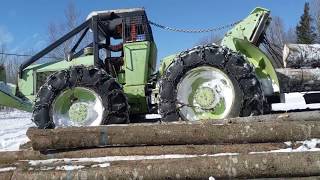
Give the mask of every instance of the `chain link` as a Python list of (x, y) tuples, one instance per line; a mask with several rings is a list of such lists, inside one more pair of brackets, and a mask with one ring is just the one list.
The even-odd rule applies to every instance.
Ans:
[(237, 21), (231, 24), (225, 25), (220, 27), (204, 29), (182, 29), (178, 28), (170, 27), (156, 23), (152, 21), (148, 21), (150, 22), (148, 23), (154, 26), (165, 30), (177, 32), (188, 33), (202, 33), (213, 32), (220, 31), (225, 29), (230, 28), (236, 25), (242, 21)]

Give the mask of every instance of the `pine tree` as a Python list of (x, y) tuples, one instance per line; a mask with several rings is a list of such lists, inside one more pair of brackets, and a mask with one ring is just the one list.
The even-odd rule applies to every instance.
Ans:
[(314, 26), (312, 24), (313, 20), (310, 14), (310, 9), (309, 4), (310, 3), (306, 2), (304, 8), (304, 12), (300, 19), (300, 21), (296, 28), (297, 39), (297, 43), (302, 44), (311, 44), (315, 43), (317, 35), (316, 35)]

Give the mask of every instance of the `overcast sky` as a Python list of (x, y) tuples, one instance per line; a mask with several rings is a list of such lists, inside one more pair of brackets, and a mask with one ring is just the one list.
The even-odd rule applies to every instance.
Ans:
[[(73, 0), (80, 11), (83, 19), (92, 11), (97, 10), (138, 7), (145, 7), (150, 20), (163, 24), (176, 27), (193, 29), (215, 27), (232, 23), (245, 17), (257, 6), (261, 6), (270, 9), (273, 15), (279, 16), (284, 20), (286, 28), (295, 27), (303, 11), (303, 6), (306, 0), (202, 0), (105, 0)], [(0, 3), (0, 41), (7, 43), (10, 49), (7, 51), (17, 53), (22, 52), (26, 52), (32, 49), (36, 51), (41, 49), (46, 45), (48, 40), (47, 33), (48, 24), (51, 22), (57, 22), (64, 18), (64, 12), (69, 0), (7, 0)], [(158, 48), (158, 57), (161, 58), (167, 55), (172, 54), (191, 47), (195, 44), (202, 38), (211, 34), (189, 34), (170, 32), (153, 28), (153, 32)]]

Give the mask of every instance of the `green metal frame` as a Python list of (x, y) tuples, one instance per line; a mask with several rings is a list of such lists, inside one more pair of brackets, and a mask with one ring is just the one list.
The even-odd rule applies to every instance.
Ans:
[(243, 54), (250, 63), (255, 67), (255, 71), (257, 75), (260, 80), (266, 79), (270, 79), (272, 82), (274, 92), (279, 92), (279, 87), (280, 87), (278, 78), (274, 67), (273, 66), (271, 61), (262, 50), (255, 46), (251, 43), (249, 41), (235, 38), (234, 41), (234, 50)]
[(48, 63), (32, 65), (23, 70), (21, 74), (21, 78), (18, 78), (18, 87), (19, 93), (25, 97), (21, 98), (15, 95), (17, 89), (15, 85), (6, 84), (6, 89), (11, 89), (10, 92), (4, 89), (0, 89), (0, 100), (1, 98), (0, 105), (1, 105), (18, 109), (30, 112), (32, 111), (33, 102), (35, 98), (36, 93), (37, 81), (37, 74), (45, 72), (51, 73), (67, 69), (74, 66), (83, 66), (90, 67), (94, 65), (94, 59), (92, 55), (88, 56), (80, 57), (71, 61), (63, 61)]
[(94, 65), (94, 59), (92, 55), (90, 56), (86, 56), (75, 59), (71, 61), (61, 61), (57, 62), (40, 64), (32, 65), (23, 70), (21, 78), (18, 79), (18, 83), (19, 91), (27, 98), (31, 101), (33, 101), (37, 92), (37, 75), (38, 73), (47, 72), (51, 73), (59, 71), (68, 69), (74, 66), (81, 66), (90, 67)]
[(146, 86), (150, 77), (155, 71), (156, 68), (157, 50), (155, 43), (147, 41), (140, 42), (136, 42), (124, 44), (124, 58), (125, 62), (124, 69), (124, 77), (123, 75), (118, 78), (119, 82), (125, 82), (124, 87), (124, 91), (128, 98), (130, 106), (130, 112), (134, 114), (142, 114), (148, 112), (148, 104), (146, 96)]
[(261, 37), (262, 33), (264, 33), (269, 23), (270, 19), (269, 17), (270, 11), (266, 9), (258, 7), (250, 13), (250, 15), (239, 23), (232, 29), (226, 34), (222, 41), (221, 45), (225, 46), (234, 51), (243, 54), (246, 58), (255, 68), (257, 75), (260, 80), (265, 79), (270, 79), (272, 82), (274, 92), (278, 92), (280, 87), (278, 78), (274, 68), (271, 61), (259, 47), (259, 41)]

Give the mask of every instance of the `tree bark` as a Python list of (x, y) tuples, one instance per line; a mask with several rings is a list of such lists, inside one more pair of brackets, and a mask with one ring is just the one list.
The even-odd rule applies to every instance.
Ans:
[(284, 67), (289, 68), (303, 68), (301, 67), (308, 68), (313, 68), (320, 67), (320, 45), (318, 44), (309, 45), (303, 44), (286, 44), (284, 48), (283, 55), (283, 57)]
[(259, 178), (257, 179), (258, 178), (250, 179), (246, 179), (249, 180), (319, 180), (320, 178), (320, 176), (310, 176), (306, 177), (286, 177), (270, 178)]
[[(78, 165), (79, 169), (71, 170), (61, 170), (64, 164), (59, 164), (58, 166), (47, 164), (39, 169), (38, 167), (29, 165), (22, 166), (14, 172), (12, 179), (100, 179), (207, 179), (211, 176), (217, 178), (256, 178), (279, 177), (295, 177), (316, 176), (320, 176), (320, 152), (299, 152), (295, 153), (266, 153), (258, 154), (236, 155), (212, 156), (203, 156), (172, 159), (133, 160), (131, 161), (114, 161), (104, 165), (107, 167), (100, 167), (94, 164), (83, 163), (83, 167)], [(70, 166), (67, 161), (64, 165)]]
[[(54, 129), (47, 130), (32, 128), (28, 129), (27, 136), (32, 140), (32, 146), (34, 150), (63, 149), (114, 146), (127, 146), (150, 145), (190, 145), (217, 144), (232, 143), (236, 144), (247, 143), (263, 143), (274, 142), (297, 141), (312, 138), (320, 138), (320, 121), (304, 121), (308, 118), (308, 114), (304, 114), (305, 118), (300, 121), (290, 121), (291, 114), (283, 115), (285, 120), (265, 122), (231, 123), (222, 124), (206, 123), (191, 124), (185, 123), (161, 124), (147, 124), (119, 125), (92, 127), (78, 127)], [(315, 119), (312, 115), (310, 118)], [(250, 117), (244, 119), (250, 119)]]
[[(262, 122), (281, 122), (290, 121), (288, 122), (295, 121), (304, 121), (302, 122), (309, 121), (319, 121), (320, 113), (320, 111), (310, 111), (306, 112), (295, 112), (291, 113), (273, 114), (256, 116), (244, 117), (231, 118), (218, 120), (209, 120), (204, 123), (209, 124), (234, 124), (243, 123)], [(196, 123), (200, 123), (198, 122), (193, 122)], [(190, 123), (192, 122), (187, 122)]]
[(297, 92), (318, 91), (320, 90), (320, 69), (293, 69), (285, 68), (283, 69), (276, 69), (277, 74), (280, 82), (280, 88), (284, 93)]
[(10, 180), (13, 174), (13, 171), (6, 171), (4, 172), (0, 172), (0, 179), (3, 180)]
[(263, 143), (261, 144), (247, 144), (205, 145), (191, 145), (169, 146), (152, 146), (130, 147), (113, 147), (107, 148), (85, 149), (73, 151), (59, 152), (48, 152), (47, 154), (43, 154), (37, 151), (18, 151), (0, 152), (0, 164), (12, 164), (19, 160), (41, 160), (45, 159), (68, 158), (91, 158), (95, 157), (118, 156), (132, 156), (139, 155), (137, 156), (158, 155), (183, 154), (190, 155), (216, 154), (221, 153), (243, 153), (258, 152), (276, 150), (287, 148), (290, 147), (283, 143)]

